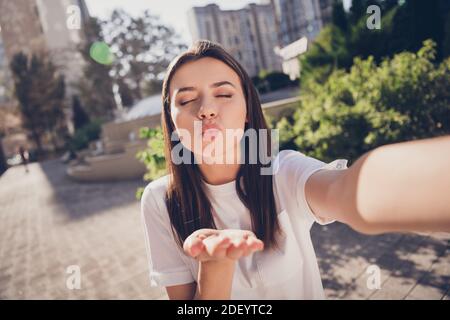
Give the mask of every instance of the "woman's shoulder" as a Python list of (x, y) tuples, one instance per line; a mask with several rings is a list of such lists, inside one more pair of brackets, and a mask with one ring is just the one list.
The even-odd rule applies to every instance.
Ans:
[(165, 206), (165, 195), (168, 187), (169, 181), (169, 175), (165, 175), (148, 183), (143, 192), (141, 199), (141, 206), (147, 206), (152, 207), (159, 210), (157, 211), (162, 211)]
[(309, 173), (318, 169), (327, 169), (331, 170), (338, 169), (346, 169), (348, 161), (347, 159), (337, 159), (328, 163), (313, 157), (305, 155), (305, 154), (299, 151), (291, 150), (281, 150), (275, 158), (273, 164), (273, 169), (274, 175), (279, 177), (286, 176), (291, 177), (297, 175), (301, 175)]
[(283, 150), (278, 153), (274, 159), (273, 164), (274, 175), (282, 175), (292, 173), (292, 169), (305, 169), (312, 165), (320, 165), (324, 164), (320, 160), (307, 156), (303, 153), (299, 151), (293, 150)]
[(150, 190), (153, 192), (165, 192), (167, 189), (169, 181), (169, 174), (167, 174), (148, 183), (146, 187), (145, 186), (145, 190)]

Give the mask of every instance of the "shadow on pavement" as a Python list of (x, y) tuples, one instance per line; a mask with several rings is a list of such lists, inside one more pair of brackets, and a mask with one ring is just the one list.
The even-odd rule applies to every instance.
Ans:
[(79, 219), (117, 207), (126, 205), (132, 202), (139, 203), (135, 196), (137, 188), (145, 186), (147, 183), (141, 180), (134, 180), (110, 182), (100, 182), (96, 183), (90, 182), (77, 182), (70, 179), (66, 174), (66, 165), (57, 160), (51, 160), (39, 164), (46, 176), (54, 191), (55, 202), (65, 210), (59, 210), (66, 213), (70, 219)]
[[(368, 265), (373, 264), (377, 265), (392, 277), (410, 278), (416, 282), (421, 281), (423, 285), (436, 288), (444, 295), (448, 292), (450, 284), (450, 274), (435, 274), (430, 270), (431, 264), (441, 258), (448, 260), (448, 249), (450, 245), (449, 239), (438, 239), (433, 237), (414, 234), (391, 233), (373, 236), (361, 234), (353, 230), (345, 224), (334, 223), (327, 226), (314, 225), (311, 231), (312, 239), (320, 267), (324, 288), (329, 289), (334, 292), (332, 298), (343, 298), (348, 293), (357, 289), (356, 279), (362, 275), (366, 278), (365, 272)], [(365, 260), (357, 269), (351, 262), (361, 258)], [(411, 254), (418, 255), (413, 259), (409, 258)], [(430, 259), (421, 264), (420, 259)]]

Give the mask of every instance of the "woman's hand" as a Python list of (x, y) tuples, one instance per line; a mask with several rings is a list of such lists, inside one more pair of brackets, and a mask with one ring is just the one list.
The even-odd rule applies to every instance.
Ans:
[(262, 250), (264, 246), (264, 243), (256, 237), (253, 231), (233, 229), (218, 230), (214, 229), (199, 229), (191, 234), (185, 241), (183, 247), (186, 254), (200, 261), (237, 260), (243, 256), (246, 257), (254, 252)]
[(201, 229), (194, 232), (184, 241), (183, 246), (185, 253), (199, 261), (199, 271), (196, 291), (194, 299), (230, 299), (231, 295), (233, 277), (235, 268), (236, 260), (244, 256), (247, 256), (256, 251), (262, 250), (264, 246), (263, 242), (257, 238), (253, 232), (245, 230), (227, 229), (223, 230), (209, 229)]

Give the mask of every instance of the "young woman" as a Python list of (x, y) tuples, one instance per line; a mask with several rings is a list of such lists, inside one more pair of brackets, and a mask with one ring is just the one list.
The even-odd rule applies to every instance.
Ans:
[[(338, 220), (359, 231), (370, 234), (395, 231), (450, 231), (450, 136), (388, 145), (372, 150), (361, 157), (348, 169), (346, 160), (340, 159), (326, 163), (291, 150), (274, 153), (270, 148), (273, 144), (262, 111), (258, 95), (248, 75), (239, 63), (220, 46), (208, 41), (198, 41), (187, 51), (174, 59), (168, 68), (163, 87), (162, 123), (166, 147), (167, 175), (148, 184), (141, 200), (142, 215), (145, 228), (152, 286), (165, 286), (170, 299), (324, 299), (319, 269), (310, 237), (310, 228), (314, 222), (325, 224)], [(245, 135), (256, 130), (255, 135)]]

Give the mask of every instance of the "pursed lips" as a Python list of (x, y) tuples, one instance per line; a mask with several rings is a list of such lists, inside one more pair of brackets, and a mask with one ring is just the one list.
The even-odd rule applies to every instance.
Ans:
[(214, 131), (220, 131), (220, 128), (215, 124), (207, 124), (202, 126), (202, 135), (207, 131), (209, 130)]

